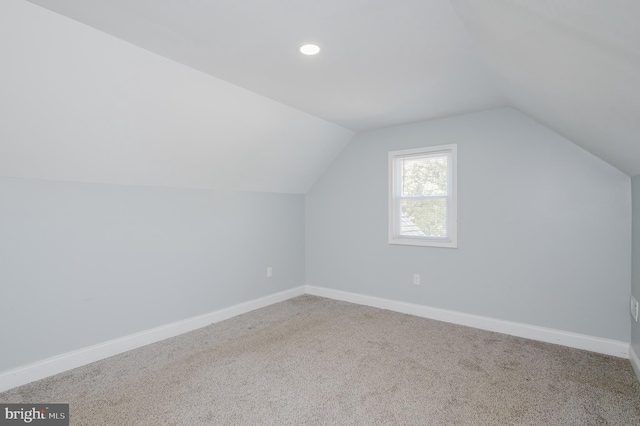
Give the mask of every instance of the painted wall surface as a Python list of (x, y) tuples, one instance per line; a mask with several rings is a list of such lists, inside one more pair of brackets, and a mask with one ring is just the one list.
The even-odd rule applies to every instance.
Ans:
[[(0, 178), (0, 343), (0, 372), (49, 357), (226, 307), (304, 284), (304, 196), (299, 195), (69, 183), (13, 178)], [(273, 278), (266, 278), (266, 269), (273, 266)]]
[[(306, 195), (306, 284), (336, 289), (627, 342), (629, 338), (628, 298), (630, 290), (631, 214), (630, 177), (513, 109), (507, 108), (389, 128), (358, 134)], [(387, 158), (388, 151), (452, 143), (458, 143), (458, 249), (391, 245), (387, 243), (387, 202), (388, 192)], [(421, 275), (421, 286), (411, 285), (414, 272)]]
[[(633, 207), (632, 210), (633, 226), (632, 251), (632, 276), (631, 293), (636, 299), (640, 301), (640, 175), (631, 178)], [(631, 316), (628, 317), (631, 318), (631, 343), (636, 354), (640, 354), (640, 322), (635, 322)]]
[(1, 0), (0, 5), (0, 51), (3, 55), (0, 70), (0, 176), (96, 183), (295, 193), (305, 193), (353, 135), (351, 131), (172, 61), (23, 0)]

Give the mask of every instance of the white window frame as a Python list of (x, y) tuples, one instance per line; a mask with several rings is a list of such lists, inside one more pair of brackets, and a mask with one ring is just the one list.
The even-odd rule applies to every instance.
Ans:
[[(388, 238), (389, 244), (395, 244), (436, 247), (457, 248), (457, 144), (443, 145), (428, 147), (395, 151), (389, 152), (389, 194)], [(446, 237), (431, 237), (399, 235), (401, 219), (400, 207), (401, 203), (401, 175), (402, 171), (400, 166), (402, 159), (419, 156), (442, 155), (444, 152), (449, 156), (448, 167), (448, 214), (450, 235)]]

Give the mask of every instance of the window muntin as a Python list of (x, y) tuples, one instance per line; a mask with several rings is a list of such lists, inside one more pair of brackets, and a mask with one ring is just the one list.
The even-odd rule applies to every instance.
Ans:
[(456, 154), (456, 144), (389, 152), (390, 185), (389, 196), (389, 243), (445, 247), (457, 247)]

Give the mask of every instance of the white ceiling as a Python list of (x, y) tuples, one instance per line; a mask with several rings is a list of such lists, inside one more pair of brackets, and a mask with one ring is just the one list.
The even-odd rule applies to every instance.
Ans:
[[(510, 105), (532, 117), (631, 175), (640, 174), (640, 3), (636, 0), (406, 0), (393, 2), (386, 0), (285, 0), (275, 1), (253, 0), (29, 0), (35, 3), (173, 60), (338, 125), (356, 131)], [(317, 57), (302, 57), (296, 47), (305, 42), (316, 42), (324, 49)]]
[(640, 0), (482, 0), (450, 0), (474, 40), (482, 56), (495, 72), (497, 86), (513, 106), (630, 175), (640, 174)]
[(289, 193), (305, 193), (353, 136), (353, 132), (339, 126), (165, 58), (65, 17), (22, 0), (1, 0), (0, 5), (0, 145), (0, 176), (93, 183)]
[[(254, 0), (34, 0), (33, 2), (157, 53), (232, 83), (355, 131), (504, 106), (506, 101), (490, 81), (489, 73), (477, 56), (472, 42), (448, 1), (444, 0), (322, 0), (282, 0), (276, 1)], [(317, 42), (323, 51), (317, 57), (305, 57), (298, 52), (298, 47), (306, 42)]]

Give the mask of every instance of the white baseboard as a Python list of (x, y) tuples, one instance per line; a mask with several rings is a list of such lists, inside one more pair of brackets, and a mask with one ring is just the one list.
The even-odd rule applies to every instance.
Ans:
[(629, 358), (630, 362), (638, 380), (640, 381), (640, 359), (638, 355), (635, 351), (632, 345), (630, 345), (629, 350)]
[(564, 331), (480, 316), (415, 304), (397, 301), (332, 289), (306, 285), (305, 292), (309, 294), (393, 311), (476, 328), (570, 347), (629, 359), (629, 344), (625, 342), (601, 338)]
[(41, 379), (134, 349), (172, 337), (245, 313), (305, 294), (305, 285), (242, 303), (207, 314), (183, 320), (80, 349), (0, 373), (0, 392)]
[(426, 306), (314, 286), (305, 285), (222, 309), (211, 313), (183, 320), (63, 354), (14, 369), (0, 373), (0, 392), (131, 350), (175, 336), (264, 307), (305, 294), (309, 294), (413, 315), (422, 317), (556, 344), (629, 359), (640, 381), (640, 359), (628, 343), (557, 330), (501, 320)]

